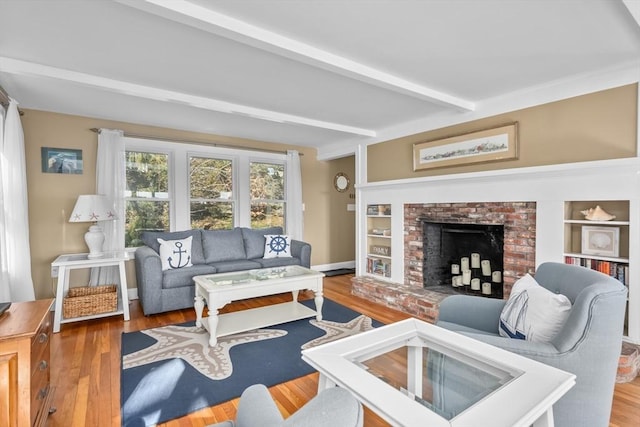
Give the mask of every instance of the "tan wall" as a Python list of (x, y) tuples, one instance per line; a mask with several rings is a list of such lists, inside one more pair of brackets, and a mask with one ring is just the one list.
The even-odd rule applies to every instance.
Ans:
[[(355, 191), (353, 186), (355, 178), (355, 156), (352, 156), (334, 160), (330, 162), (331, 185), (332, 185), (329, 209), (329, 215), (328, 228), (326, 233), (329, 241), (332, 242), (331, 248), (332, 254), (331, 258), (333, 262), (355, 261), (355, 244), (356, 240), (355, 231), (355, 212), (346, 210), (349, 204), (355, 204)], [(340, 172), (345, 173), (349, 178), (350, 182), (348, 190), (344, 192), (337, 192), (333, 186), (333, 177)]]
[[(325, 264), (342, 261), (342, 244), (338, 245), (335, 251), (326, 231), (333, 220), (330, 211), (336, 192), (332, 187), (333, 163), (317, 161), (315, 149), (254, 141), (117, 122), (31, 110), (26, 110), (22, 120), (25, 138), (32, 265), (32, 273), (37, 298), (54, 297), (54, 284), (50, 276), (50, 263), (61, 253), (87, 252), (83, 237), (89, 225), (83, 223), (70, 224), (68, 218), (78, 195), (95, 193), (95, 170), (97, 146), (97, 136), (90, 128), (108, 128), (121, 129), (129, 133), (200, 142), (215, 142), (237, 146), (279, 150), (296, 149), (304, 154), (301, 159), (303, 198), (306, 208), (304, 216), (305, 228), (305, 240), (312, 244), (312, 264)], [(82, 175), (41, 173), (41, 147), (79, 149), (83, 150), (84, 171)], [(129, 287), (136, 287), (132, 262), (127, 266)]]
[[(637, 85), (634, 84), (512, 112), (484, 119), (413, 135), (369, 146), (367, 153), (368, 182), (438, 175), (576, 162), (631, 157), (636, 157), (637, 133)], [(451, 167), (413, 172), (413, 144), (494, 127), (513, 122), (519, 122), (519, 159), (490, 163)]]

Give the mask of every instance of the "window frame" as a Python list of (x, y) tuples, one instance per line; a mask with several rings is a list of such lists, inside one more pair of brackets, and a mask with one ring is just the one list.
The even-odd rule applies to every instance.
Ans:
[[(232, 161), (233, 175), (233, 183), (232, 187), (234, 203), (233, 212), (233, 227), (251, 227), (250, 164), (253, 162), (279, 164), (283, 165), (284, 173), (284, 197), (283, 201), (285, 208), (284, 227), (285, 231), (287, 220), (286, 214), (288, 177), (287, 158), (286, 153), (272, 153), (247, 149), (235, 149), (231, 148), (160, 140), (147, 139), (124, 136), (124, 151), (131, 151), (155, 153), (168, 155), (168, 187), (170, 204), (169, 215), (170, 231), (186, 230), (191, 229), (190, 201), (190, 157), (199, 157), (223, 159)], [(179, 188), (187, 188), (189, 191), (175, 191)], [(129, 200), (125, 196), (124, 201)]]

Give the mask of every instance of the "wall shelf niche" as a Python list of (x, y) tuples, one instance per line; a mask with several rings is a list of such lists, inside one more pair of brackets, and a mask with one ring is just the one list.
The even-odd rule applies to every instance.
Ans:
[(391, 204), (369, 204), (366, 211), (367, 225), (367, 256), (366, 273), (372, 275), (387, 278), (391, 277), (391, 212)]

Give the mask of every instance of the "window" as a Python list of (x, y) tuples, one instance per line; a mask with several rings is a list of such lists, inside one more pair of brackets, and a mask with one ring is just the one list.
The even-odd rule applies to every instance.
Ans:
[(169, 229), (169, 214), (171, 207), (168, 186), (169, 158), (168, 154), (131, 151), (125, 152), (126, 172), (125, 209), (126, 214), (125, 231), (125, 247), (139, 246), (141, 244), (140, 237), (141, 233), (146, 230), (160, 231)]
[(173, 231), (193, 228), (212, 229), (230, 229), (237, 226), (257, 228), (276, 226), (286, 227), (285, 217), (286, 197), (286, 154), (281, 154), (161, 141), (154, 141), (125, 137), (126, 178), (125, 201), (126, 216), (125, 231), (125, 245), (130, 248), (142, 245), (140, 238), (143, 231)]
[(234, 219), (233, 164), (232, 160), (198, 157), (190, 157), (190, 218), (191, 228), (214, 229), (230, 229), (234, 227)]
[(277, 226), (284, 227), (285, 221), (285, 171), (284, 164), (279, 164), (252, 162), (250, 166), (251, 213), (251, 228), (259, 228)]

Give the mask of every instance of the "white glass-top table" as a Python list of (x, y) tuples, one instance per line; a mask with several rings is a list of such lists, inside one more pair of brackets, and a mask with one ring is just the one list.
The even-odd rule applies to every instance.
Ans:
[(434, 427), (482, 426), (505, 427), (553, 426), (553, 404), (575, 384), (575, 375), (416, 319), (409, 319), (303, 351), (302, 358), (320, 372), (319, 389), (338, 385), (349, 390), (364, 404), (392, 425), (407, 427), (428, 425)]
[[(323, 273), (296, 265), (291, 266), (259, 269), (245, 271), (196, 276), (193, 279), (196, 285), (194, 307), (196, 314), (196, 325), (205, 327), (210, 335), (209, 344), (214, 347), (217, 343), (217, 337), (315, 316), (318, 320), (322, 320), (323, 288)], [(218, 309), (233, 301), (275, 294), (292, 291), (292, 302), (283, 303), (219, 315)], [(315, 311), (297, 302), (299, 290), (313, 290), (316, 309)], [(205, 300), (209, 311), (206, 319), (202, 316)]]

